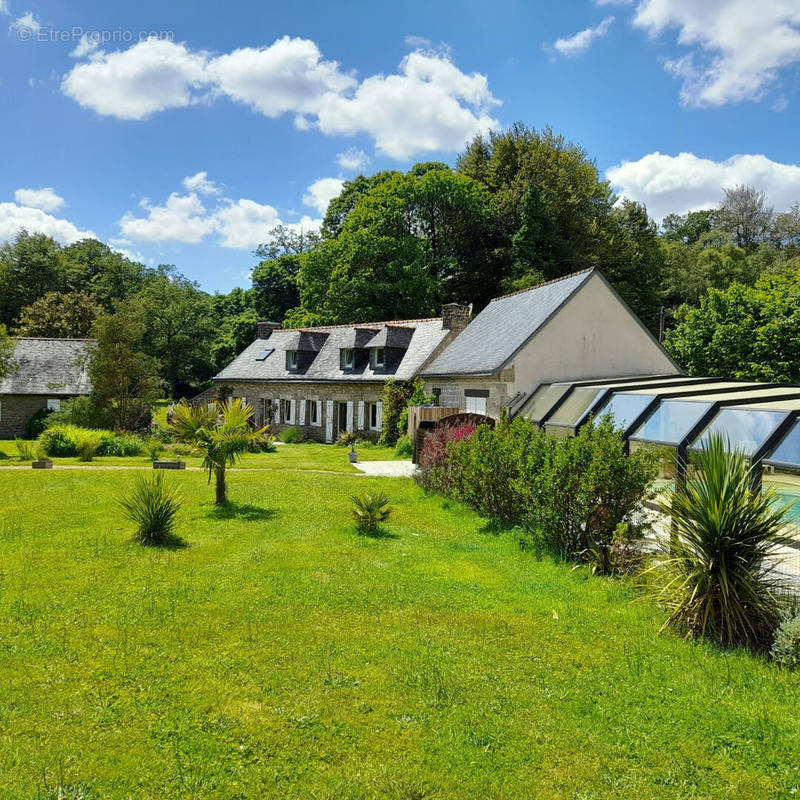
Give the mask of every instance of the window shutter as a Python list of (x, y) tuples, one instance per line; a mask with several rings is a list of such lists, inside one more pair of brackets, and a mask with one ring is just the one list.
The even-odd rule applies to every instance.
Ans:
[(346, 431), (354, 431), (354, 405), (353, 401), (347, 401), (346, 408)]
[(382, 401), (377, 401), (377, 420), (376, 427), (378, 430), (382, 430), (383, 404)]
[(319, 400), (314, 401), (316, 405), (317, 421), (317, 425), (322, 426), (322, 402), (323, 401)]
[(365, 406), (364, 401), (358, 401), (358, 430), (365, 430), (364, 419), (364, 408)]
[(289, 399), (289, 420), (292, 424), (296, 422), (296, 399)]
[(299, 414), (298, 424), (302, 426), (306, 424), (306, 399), (300, 399)]
[(332, 442), (333, 438), (333, 421), (334, 405), (333, 401), (326, 401), (325, 435), (326, 442)]
[(274, 413), (273, 420), (275, 424), (280, 424), (281, 412), (281, 403), (280, 399), (277, 399), (273, 401), (274, 403)]

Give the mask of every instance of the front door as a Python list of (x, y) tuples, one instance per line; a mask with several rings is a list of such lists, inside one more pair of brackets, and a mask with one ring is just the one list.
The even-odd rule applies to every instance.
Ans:
[(347, 402), (335, 402), (334, 407), (334, 440), (337, 440), (341, 434), (347, 430)]

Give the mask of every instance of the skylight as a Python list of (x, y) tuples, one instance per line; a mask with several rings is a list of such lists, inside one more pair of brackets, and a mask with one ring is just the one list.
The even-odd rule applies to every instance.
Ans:
[(267, 359), (269, 355), (274, 352), (274, 348), (269, 348), (262, 351), (256, 358), (257, 361), (263, 361)]

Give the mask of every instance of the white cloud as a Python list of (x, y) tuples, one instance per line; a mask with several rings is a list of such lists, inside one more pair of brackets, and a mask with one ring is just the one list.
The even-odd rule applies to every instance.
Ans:
[(52, 237), (61, 243), (67, 245), (84, 238), (95, 238), (95, 234), (90, 231), (83, 231), (67, 220), (54, 217), (41, 209), (10, 202), (0, 202), (0, 241), (13, 239), (19, 231), (23, 228), (32, 233), (43, 233)]
[(56, 211), (64, 205), (64, 201), (51, 187), (39, 189), (30, 189), (22, 188), (15, 191), (15, 199), (16, 203), (22, 206), (27, 206), (47, 211)]
[(77, 59), (93, 55), (98, 49), (100, 41), (98, 37), (91, 38), (84, 34), (80, 39), (78, 45), (69, 53), (70, 57)]
[(62, 92), (83, 106), (94, 110), (100, 114), (133, 120), (144, 119), (156, 112), (171, 108), (187, 106), (199, 101), (199, 91), (207, 85), (206, 67), (207, 61), (205, 54), (189, 52), (184, 45), (165, 40), (152, 38), (137, 43), (127, 50), (110, 53), (96, 51), (89, 61), (75, 65), (62, 81)]
[(611, 6), (625, 6), (633, 4), (634, 0), (594, 0), (595, 5), (600, 7)]
[(213, 217), (209, 216), (203, 204), (194, 192), (184, 196), (172, 192), (163, 206), (154, 206), (144, 199), (140, 205), (148, 212), (146, 217), (135, 217), (129, 213), (123, 216), (119, 224), (124, 235), (134, 240), (160, 242), (169, 240), (187, 243), (198, 243), (209, 233), (216, 229), (217, 223)]
[(347, 151), (340, 153), (336, 156), (336, 162), (342, 170), (351, 171), (359, 171), (365, 169), (370, 161), (369, 157), (362, 149), (355, 147), (351, 147)]
[(553, 48), (560, 54), (567, 57), (576, 57), (587, 51), (595, 39), (601, 38), (607, 34), (615, 19), (612, 15), (604, 19), (596, 27), (589, 27), (571, 36), (557, 39), (553, 44)]
[(632, 23), (655, 37), (671, 29), (678, 30), (678, 43), (693, 48), (685, 56), (665, 62), (665, 70), (682, 80), (681, 99), (685, 105), (698, 107), (719, 106), (732, 102), (761, 99), (769, 86), (775, 83), (780, 69), (800, 61), (800, 3), (794, 0), (657, 0), (640, 0)]
[[(29, 40), (32, 34), (40, 30), (41, 24), (31, 11), (26, 11), (23, 15), (11, 22), (9, 26), (9, 31), (15, 34), (24, 41), (28, 40), (24, 36), (26, 33)], [(7, 9), (4, 13), (9, 13)]]
[(189, 192), (194, 192), (205, 195), (216, 195), (221, 194), (221, 189), (212, 181), (208, 179), (208, 175), (206, 171), (201, 171), (192, 176), (185, 177), (182, 182), (183, 187)]
[(8, 0), (0, 0), (0, 14), (10, 15), (10, 8)]
[(222, 236), (220, 244), (225, 247), (240, 249), (251, 249), (266, 240), (268, 231), (281, 223), (277, 210), (272, 205), (263, 205), (248, 199), (241, 199), (236, 203), (231, 203), (217, 211), (216, 216)]
[(739, 184), (749, 184), (766, 193), (770, 203), (780, 210), (800, 200), (800, 166), (772, 161), (763, 155), (736, 155), (724, 161), (705, 159), (686, 152), (673, 156), (653, 152), (636, 161), (624, 162), (607, 170), (606, 176), (623, 196), (646, 204), (651, 216), (659, 220), (671, 212), (681, 213), (717, 206), (723, 197), (723, 188)]
[(397, 74), (370, 76), (360, 83), (334, 61), (325, 61), (317, 45), (311, 40), (285, 37), (264, 48), (244, 48), (215, 57), (203, 52), (191, 52), (185, 45), (152, 38), (123, 51), (108, 53), (98, 50), (87, 54), (89, 60), (75, 65), (62, 81), (62, 91), (81, 105), (103, 114), (125, 119), (144, 119), (156, 112), (225, 96), (246, 104), (268, 117), (293, 114), (296, 128), (304, 130), (315, 126), (328, 135), (370, 134), (380, 152), (398, 159), (408, 159), (421, 152), (458, 150), (475, 134), (499, 125), (488, 113), (499, 101), (491, 94), (486, 76), (461, 72), (447, 53), (414, 51), (402, 60)]
[(354, 78), (341, 72), (337, 61), (323, 61), (319, 48), (313, 41), (286, 36), (263, 48), (242, 48), (216, 58), (210, 62), (208, 72), (220, 90), (233, 99), (247, 104), (268, 117), (276, 117), (288, 112), (312, 115), (317, 109), (321, 98), (328, 93), (338, 94), (355, 86), (357, 82)]
[(336, 197), (340, 194), (344, 184), (343, 179), (333, 178), (322, 178), (313, 182), (308, 188), (306, 193), (303, 197), (303, 201), (304, 205), (315, 208), (321, 217), (325, 215), (330, 200)]

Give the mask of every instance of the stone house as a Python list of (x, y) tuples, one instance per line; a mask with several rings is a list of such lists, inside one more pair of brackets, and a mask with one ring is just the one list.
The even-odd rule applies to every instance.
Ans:
[(81, 339), (19, 338), (14, 340), (15, 344), (11, 372), (0, 381), (0, 437), (6, 438), (24, 435), (27, 422), (41, 409), (59, 410), (63, 400), (91, 393), (91, 385), (87, 371), (88, 355), (94, 340)]
[(446, 348), (420, 371), (428, 392), (439, 396), (441, 405), (496, 417), (505, 406), (511, 416), (523, 409), (526, 401), (540, 384), (555, 381), (572, 381), (630, 376), (679, 375), (683, 372), (597, 269), (589, 269), (519, 292), (492, 300)]
[(270, 322), (259, 322), (256, 340), (214, 378), (216, 395), (238, 397), (253, 407), (257, 426), (269, 423), (275, 432), (290, 427), (300, 428), (308, 438), (333, 443), (344, 431), (356, 431), (366, 438), (378, 438), (382, 425), (382, 390), (387, 379), (413, 379), (469, 322), (471, 308), (457, 304), (445, 305), (441, 318), (327, 326), (289, 330)]

